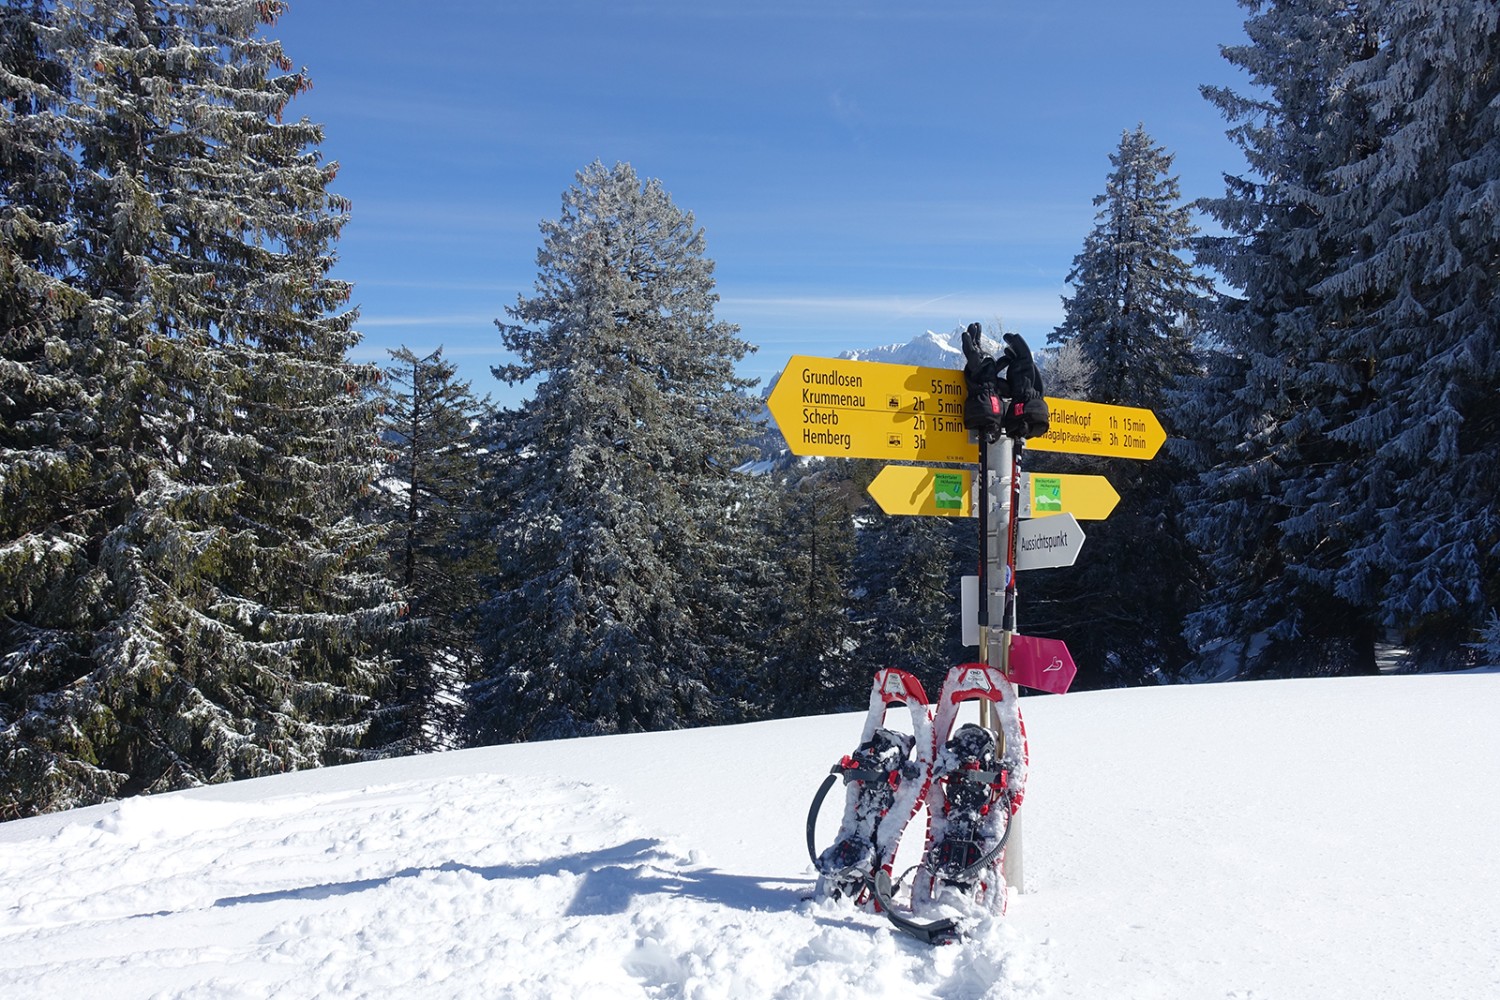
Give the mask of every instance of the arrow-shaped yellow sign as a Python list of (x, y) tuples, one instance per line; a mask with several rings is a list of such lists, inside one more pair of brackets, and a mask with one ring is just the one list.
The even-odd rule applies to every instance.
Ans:
[(1021, 517), (1038, 518), (1056, 514), (1069, 513), (1079, 520), (1105, 520), (1121, 499), (1107, 478), (1097, 475), (1061, 474), (1031, 472), (1022, 474), (1023, 481)]
[(919, 460), (939, 462), (977, 463), (977, 449), (963, 425), (963, 404), (967, 391), (962, 371), (883, 363), (795, 356), (790, 359), (766, 403), (793, 454), (839, 457)]
[[(966, 470), (925, 468), (913, 466), (885, 466), (869, 485), (868, 492), (886, 514), (897, 515), (973, 517), (973, 474)], [(1031, 518), (1067, 513), (1079, 520), (1102, 520), (1108, 517), (1121, 498), (1105, 477), (1094, 475), (1035, 473), (1024, 473), (1020, 517)]]
[(1149, 409), (1047, 397), (1051, 427), (1047, 434), (1026, 440), (1028, 449), (1148, 460), (1153, 458), (1166, 439), (1166, 434), (1155, 414)]
[(885, 466), (868, 486), (868, 492), (885, 513), (895, 515), (914, 515), (960, 517), (976, 516), (972, 504), (973, 474), (967, 470), (947, 469), (932, 469), (913, 466)]
[[(978, 464), (977, 446), (963, 425), (963, 404), (968, 391), (962, 371), (957, 370), (797, 355), (790, 358), (766, 404), (794, 455)], [(1051, 423), (1049, 434), (1027, 440), (1029, 449), (1150, 460), (1167, 438), (1156, 416), (1148, 409), (1047, 397)]]

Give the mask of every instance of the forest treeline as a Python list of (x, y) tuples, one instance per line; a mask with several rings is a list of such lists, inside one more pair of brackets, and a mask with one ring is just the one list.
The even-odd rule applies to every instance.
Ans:
[[(900, 666), (931, 683), (962, 657), (955, 595), (978, 558), (972, 526), (957, 519), (884, 516), (865, 494), (876, 462), (790, 459), (737, 365), (753, 348), (718, 308), (704, 228), (629, 164), (584, 166), (541, 231), (537, 282), (497, 319), (497, 377), (531, 393), (514, 408), (481, 399), (440, 351), (399, 350), (382, 366), (352, 363), (358, 323), (351, 284), (330, 274), (348, 212), (318, 126), (287, 111), (309, 82), (273, 39), (278, 0), (104, 0), (81, 8), (54, 0), (3, 0), (0, 76), (0, 818), (310, 766), (469, 745), (735, 722), (858, 707), (874, 668)], [(1068, 282), (1063, 319), (1042, 351), (1049, 393), (1154, 409), (1172, 437), (1157, 461), (1108, 465), (1121, 502), (1108, 520), (1089, 524), (1086, 560), (1025, 578), (1023, 630), (1068, 640), (1085, 686), (1373, 671), (1398, 649), (1411, 670), (1500, 662), (1500, 9), (1488, 0), (1244, 0), (1248, 42), (1223, 50), (1247, 89), (1204, 88), (1245, 159), (1219, 194), (1184, 202), (1166, 150), (1140, 125), (1123, 129)], [(1099, 460), (1049, 455), (1048, 472), (1104, 471)]]

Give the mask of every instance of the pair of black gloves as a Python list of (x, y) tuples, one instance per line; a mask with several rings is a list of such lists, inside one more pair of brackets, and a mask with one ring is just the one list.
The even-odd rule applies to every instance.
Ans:
[(1005, 350), (999, 360), (984, 352), (981, 346), (981, 325), (972, 322), (963, 333), (962, 344), (966, 361), (964, 372), (968, 390), (964, 410), (965, 427), (977, 433), (983, 442), (993, 442), (1003, 433), (1022, 439), (1045, 434), (1049, 426), (1049, 416), (1040, 373), (1023, 338), (1013, 333), (1004, 334)]

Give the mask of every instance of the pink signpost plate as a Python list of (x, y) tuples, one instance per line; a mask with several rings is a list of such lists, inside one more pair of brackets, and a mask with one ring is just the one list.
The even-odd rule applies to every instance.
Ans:
[(1064, 642), (1060, 640), (1026, 636), (1017, 634), (1011, 636), (1008, 666), (1010, 677), (1013, 683), (1038, 690), (1059, 694), (1065, 694), (1078, 671)]

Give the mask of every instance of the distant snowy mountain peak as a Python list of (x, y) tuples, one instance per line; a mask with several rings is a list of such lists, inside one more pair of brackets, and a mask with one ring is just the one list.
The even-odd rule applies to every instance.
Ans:
[[(964, 362), (959, 330), (945, 335), (928, 330), (906, 343), (843, 352), (838, 356), (842, 359), (880, 362), (930, 367), (961, 368)], [(986, 346), (993, 354), (999, 349), (986, 338)]]
[[(956, 330), (945, 335), (929, 330), (906, 343), (846, 351), (837, 356), (841, 359), (867, 361), (951, 369), (963, 368), (965, 361), (961, 343), (962, 331)], [(1047, 374), (1056, 354), (1056, 349), (1045, 347), (1039, 343), (1030, 345), (1038, 367)], [(1001, 357), (1006, 349), (1003, 343), (986, 334), (982, 339), (983, 350), (995, 357)]]

